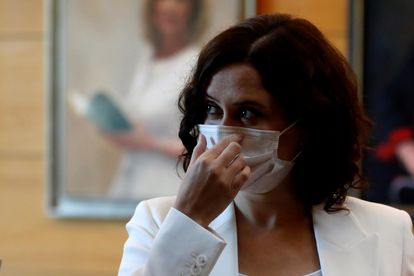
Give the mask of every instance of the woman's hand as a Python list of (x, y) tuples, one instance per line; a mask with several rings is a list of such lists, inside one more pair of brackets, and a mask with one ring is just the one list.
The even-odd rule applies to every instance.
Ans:
[(104, 136), (117, 146), (123, 149), (130, 150), (154, 150), (156, 144), (156, 140), (149, 131), (148, 131), (138, 122), (134, 122), (131, 130), (123, 132), (112, 133), (104, 132)]
[(104, 133), (105, 137), (118, 147), (126, 150), (135, 151), (156, 151), (172, 158), (177, 158), (182, 152), (184, 148), (182, 144), (180, 139), (176, 138), (160, 138), (153, 135), (137, 121), (135, 121), (131, 130), (126, 132), (116, 133)]
[(243, 138), (238, 135), (231, 135), (226, 137), (219, 143), (210, 149), (206, 151), (206, 139), (201, 133), (197, 145), (194, 149), (189, 167), (181, 185), (174, 207), (185, 214), (204, 227), (208, 227), (211, 221), (219, 215), (231, 202), (237, 194), (241, 187), (246, 181), (250, 175), (250, 168), (246, 166), (243, 158), (240, 154), (241, 147), (239, 143)]

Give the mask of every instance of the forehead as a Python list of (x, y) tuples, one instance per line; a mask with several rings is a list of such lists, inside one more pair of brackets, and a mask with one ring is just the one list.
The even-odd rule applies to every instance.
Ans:
[(207, 94), (211, 97), (218, 99), (235, 98), (243, 98), (247, 100), (251, 100), (267, 102), (274, 102), (274, 97), (263, 87), (259, 72), (251, 66), (247, 64), (234, 64), (223, 68), (216, 73), (212, 78), (207, 90)]

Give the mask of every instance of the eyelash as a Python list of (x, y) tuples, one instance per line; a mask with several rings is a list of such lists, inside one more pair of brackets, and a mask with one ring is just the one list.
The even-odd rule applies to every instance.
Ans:
[[(245, 121), (252, 121), (263, 116), (262, 112), (258, 111), (257, 109), (250, 107), (240, 107), (237, 113), (238, 118)], [(216, 104), (212, 102), (208, 102), (207, 104), (206, 111), (207, 116), (213, 119), (214, 119), (223, 115), (223, 112), (220, 107)]]
[[(241, 108), (239, 112), (239, 117), (241, 118), (245, 118), (246, 120), (250, 120), (255, 119), (262, 116), (262, 113), (257, 110), (253, 108)], [(246, 113), (250, 115), (248, 117), (246, 114)], [(249, 114), (250, 113), (252, 114)]]

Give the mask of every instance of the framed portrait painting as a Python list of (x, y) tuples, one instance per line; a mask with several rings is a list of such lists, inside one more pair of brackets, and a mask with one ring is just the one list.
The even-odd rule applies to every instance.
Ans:
[(51, 0), (46, 3), (47, 27), (47, 118), (48, 122), (47, 183), (47, 211), (53, 217), (126, 218), (131, 216), (137, 203), (143, 199), (176, 194), (183, 173), (177, 163), (177, 157), (183, 150), (177, 135), (180, 117), (177, 105), (178, 96), (190, 73), (203, 44), (218, 32), (242, 19), (255, 14), (255, 2), (251, 0), (192, 0), (182, 1), (160, 0), (123, 0), (119, 1), (103, 0)]

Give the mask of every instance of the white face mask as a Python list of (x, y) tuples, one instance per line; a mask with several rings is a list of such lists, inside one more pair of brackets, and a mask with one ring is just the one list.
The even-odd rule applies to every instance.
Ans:
[(277, 154), (279, 141), (280, 136), (297, 123), (295, 122), (282, 131), (261, 130), (257, 129), (218, 125), (199, 125), (199, 131), (206, 137), (207, 143), (207, 149), (209, 149), (222, 140), (226, 136), (237, 133), (241, 133), (244, 137), (241, 146), (241, 151), (246, 163), (251, 168), (251, 174), (249, 178), (242, 187), (241, 190), (253, 193), (260, 194), (268, 192), (274, 189), (286, 176), (294, 165), (294, 161), (299, 154), (296, 155), (292, 161), (288, 161), (279, 159)]

